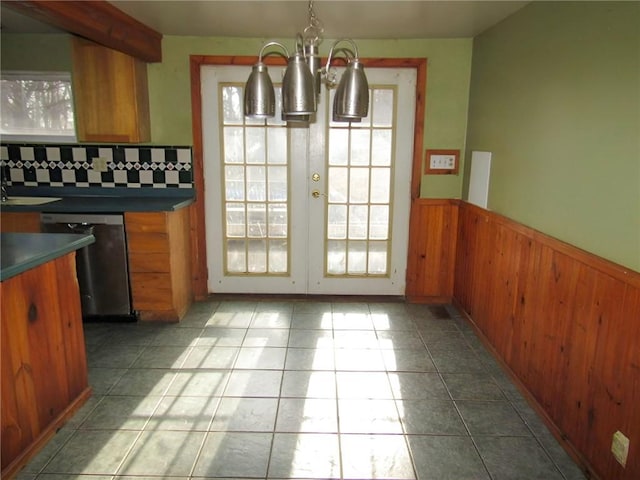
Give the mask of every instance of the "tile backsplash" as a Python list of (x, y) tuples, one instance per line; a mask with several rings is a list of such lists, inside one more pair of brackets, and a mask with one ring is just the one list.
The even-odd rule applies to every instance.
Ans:
[[(172, 146), (72, 145), (54, 145), (2, 143), (0, 147), (0, 166), (9, 186), (40, 187), (163, 188), (193, 188), (192, 147)], [(101, 163), (107, 164), (102, 172), (94, 168), (94, 158), (99, 158)]]

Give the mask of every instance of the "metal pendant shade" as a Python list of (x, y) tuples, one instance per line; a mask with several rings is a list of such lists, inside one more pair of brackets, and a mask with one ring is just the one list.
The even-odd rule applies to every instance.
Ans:
[(362, 64), (357, 59), (350, 62), (340, 81), (335, 95), (334, 104), (334, 118), (348, 120), (360, 120), (368, 115), (369, 99), (369, 88)]
[[(251, 118), (265, 118), (275, 116), (275, 91), (266, 66), (262, 60), (265, 55), (280, 52), (266, 51), (271, 47), (276, 47), (284, 53), (287, 63), (282, 82), (282, 120), (296, 125), (305, 124), (314, 121), (321, 90), (321, 83), (325, 83), (328, 89), (333, 89), (337, 85), (335, 70), (331, 70), (331, 63), (334, 53), (344, 55), (347, 62), (347, 68), (338, 85), (334, 98), (333, 120), (340, 122), (357, 122), (368, 115), (369, 99), (369, 89), (363, 66), (359, 59), (357, 46), (353, 40), (347, 38), (338, 40), (331, 47), (326, 65), (322, 67), (318, 47), (322, 40), (323, 28), (313, 9), (313, 0), (309, 0), (309, 24), (304, 30), (303, 34), (297, 34), (295, 52), (292, 56), (284, 45), (276, 41), (269, 41), (262, 46), (258, 57), (258, 61), (253, 67), (245, 87), (244, 100), (244, 115)], [(343, 42), (349, 43), (351, 48), (336, 48)]]
[(275, 114), (275, 94), (274, 87), (268, 73), (268, 69), (264, 63), (260, 62), (252, 66), (252, 71), (246, 84), (244, 95), (244, 112), (247, 117), (254, 118), (262, 118), (273, 117)]
[(288, 65), (283, 79), (282, 88), (282, 101), (283, 115), (289, 116), (308, 115), (315, 113), (316, 109), (316, 96), (314, 86), (314, 78), (302, 54), (298, 52), (289, 58)]

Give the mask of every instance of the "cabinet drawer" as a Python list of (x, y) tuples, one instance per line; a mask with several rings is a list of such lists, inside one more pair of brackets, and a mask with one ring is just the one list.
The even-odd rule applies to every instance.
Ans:
[(169, 253), (169, 236), (165, 233), (150, 233), (128, 232), (127, 237), (128, 249), (130, 254), (161, 253)]
[(131, 286), (133, 299), (134, 309), (139, 310), (168, 310), (173, 308), (173, 296), (172, 291), (171, 278), (169, 273), (144, 273), (134, 272), (130, 274), (131, 282)]
[(127, 212), (125, 215), (125, 221), (127, 232), (134, 233), (163, 233), (167, 231), (167, 218), (168, 216), (166, 212)]
[(164, 252), (160, 253), (135, 253), (129, 256), (129, 268), (130, 272), (139, 272), (144, 273), (163, 272), (167, 273), (170, 272), (170, 257), (168, 252)]

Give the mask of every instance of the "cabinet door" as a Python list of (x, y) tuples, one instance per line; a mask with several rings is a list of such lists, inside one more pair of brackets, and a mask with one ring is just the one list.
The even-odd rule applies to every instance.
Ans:
[(146, 64), (140, 60), (120, 52), (76, 37), (73, 41), (73, 78), (78, 140), (82, 141), (97, 142), (144, 142), (150, 140), (148, 92)]

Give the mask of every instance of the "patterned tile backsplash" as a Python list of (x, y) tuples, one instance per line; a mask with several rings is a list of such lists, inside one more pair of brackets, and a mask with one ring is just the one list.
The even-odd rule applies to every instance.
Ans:
[[(193, 184), (191, 147), (160, 146), (82, 145), (56, 145), (16, 144), (2, 143), (0, 147), (0, 166), (9, 186), (40, 187), (165, 188), (192, 188)], [(106, 169), (100, 171), (94, 168), (94, 158), (99, 158), (101, 163), (106, 163)]]

